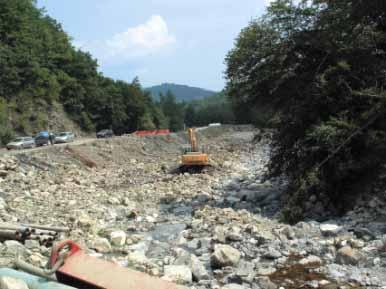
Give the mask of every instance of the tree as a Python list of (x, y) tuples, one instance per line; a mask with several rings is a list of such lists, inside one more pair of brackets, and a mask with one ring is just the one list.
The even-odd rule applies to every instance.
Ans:
[[(240, 117), (243, 108), (248, 106), (259, 109), (264, 109), (277, 119), (270, 165), (271, 176), (285, 174), (289, 180), (286, 204), (288, 208), (283, 212), (286, 219), (294, 222), (305, 216), (326, 216), (325, 209), (332, 213), (340, 213), (350, 209), (350, 202), (363, 192), (371, 192), (371, 184), (367, 191), (358, 192), (356, 188), (370, 180), (375, 183), (382, 170), (381, 159), (385, 152), (386, 131), (384, 114), (386, 97), (385, 91), (386, 79), (383, 72), (386, 65), (385, 3), (381, 1), (316, 0), (312, 1), (302, 1), (297, 5), (291, 0), (277, 0), (272, 2), (265, 16), (252, 22), (241, 33), (234, 48), (227, 56), (227, 90), (236, 108), (236, 116)], [(306, 205), (311, 195), (315, 195), (322, 211), (312, 210)]]
[(171, 91), (167, 91), (166, 95), (160, 94), (160, 107), (167, 119), (168, 119), (169, 127), (172, 131), (178, 131), (183, 129), (184, 127), (184, 105), (176, 102), (176, 98)]
[(118, 134), (135, 131), (145, 122), (148, 127), (152, 121), (155, 125), (165, 126), (165, 119), (148, 94), (143, 91), (138, 78), (134, 79), (132, 83), (111, 80), (97, 71), (98, 66), (97, 62), (89, 53), (75, 49), (72, 45), (69, 37), (63, 30), (60, 24), (45, 14), (45, 10), (36, 9), (36, 2), (32, 0), (16, 0), (10, 1), (0, 0), (0, 98), (5, 101), (3, 105), (7, 111), (7, 128), (13, 129), (22, 134), (29, 134), (41, 129), (46, 129), (48, 118), (47, 113), (58, 105), (62, 105), (70, 118), (86, 131), (92, 131), (96, 129), (111, 128)]

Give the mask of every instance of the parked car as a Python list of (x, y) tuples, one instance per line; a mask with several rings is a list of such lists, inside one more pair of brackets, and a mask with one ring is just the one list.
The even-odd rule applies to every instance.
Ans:
[(41, 131), (43, 132), (39, 132), (35, 137), (35, 142), (36, 146), (40, 146), (49, 145), (50, 143), (50, 136), (49, 132), (45, 131)]
[(73, 142), (75, 138), (75, 137), (74, 133), (70, 132), (63, 132), (56, 134), (54, 139), (54, 143), (66, 143)]
[(17, 138), (16, 138), (12, 141), (6, 145), (6, 146), (8, 150), (15, 149), (22, 149), (31, 148), (35, 147), (35, 142), (33, 138), (31, 137), (19, 137)]
[(110, 129), (106, 129), (99, 131), (96, 135), (97, 138), (106, 138), (113, 137), (113, 131)]

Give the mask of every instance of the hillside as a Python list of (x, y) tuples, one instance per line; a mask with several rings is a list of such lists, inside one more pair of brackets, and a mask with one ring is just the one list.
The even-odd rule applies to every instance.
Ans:
[[(71, 36), (64, 32), (60, 24), (36, 7), (36, 1), (30, 0), (14, 0), (12, 1), (1, 1), (0, 10), (0, 142), (5, 143), (15, 135), (31, 135), (40, 130), (73, 129), (79, 127), (84, 131), (92, 132), (98, 129), (111, 127), (117, 134), (127, 133), (138, 129), (152, 129), (168, 126), (162, 113), (147, 94), (143, 90), (138, 80), (134, 79), (131, 83), (111, 79), (98, 72), (98, 63), (89, 53), (78, 50), (71, 43)], [(52, 115), (61, 115), (53, 119)]]
[(200, 88), (187, 86), (188, 85), (183, 85), (168, 83), (163, 83), (163, 84), (146, 88), (146, 91), (150, 92), (154, 100), (158, 100), (160, 93), (165, 94), (170, 90), (176, 97), (177, 101), (189, 101), (203, 99), (212, 95), (216, 93), (216, 92)]

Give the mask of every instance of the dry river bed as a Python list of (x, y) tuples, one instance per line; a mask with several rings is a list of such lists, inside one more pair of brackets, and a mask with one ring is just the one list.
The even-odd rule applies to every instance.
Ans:
[[(138, 138), (130, 135), (108, 140), (99, 140), (69, 147), (54, 147), (44, 150), (0, 157), (0, 220), (7, 223), (32, 223), (71, 227), (71, 232), (60, 235), (59, 239), (70, 238), (82, 245), (89, 254), (169, 280), (183, 284), (191, 288), (225, 288), (229, 289), (256, 288), (386, 288), (386, 223), (376, 214), (384, 205), (376, 201), (351, 212), (344, 217), (321, 223), (310, 220), (291, 226), (277, 221), (281, 195), (286, 185), (284, 179), (263, 180), (269, 153), (269, 144), (263, 140), (258, 143), (251, 142), (256, 132), (250, 126), (238, 127), (210, 128), (199, 132), (199, 141), (209, 150), (213, 166), (200, 174), (174, 173), (181, 147), (187, 140), (183, 134), (160, 137)], [(35, 266), (44, 267), (51, 251), (36, 240), (28, 240), (23, 243), (13, 240), (3, 240), (0, 244), (0, 267), (11, 267), (16, 254)]]

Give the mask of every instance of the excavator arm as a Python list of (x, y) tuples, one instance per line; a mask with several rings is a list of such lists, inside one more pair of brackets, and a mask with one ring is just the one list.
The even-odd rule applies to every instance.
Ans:
[(190, 128), (188, 129), (189, 141), (191, 145), (191, 152), (197, 152), (198, 150), (197, 144), (197, 140), (195, 134), (195, 132), (193, 128)]
[(208, 155), (199, 151), (196, 137), (195, 132), (193, 128), (189, 128), (188, 131), (188, 135), (191, 148), (191, 152), (186, 152), (182, 157), (182, 165), (186, 167), (201, 166), (205, 166), (209, 165), (209, 159)]

